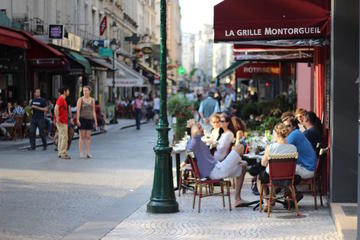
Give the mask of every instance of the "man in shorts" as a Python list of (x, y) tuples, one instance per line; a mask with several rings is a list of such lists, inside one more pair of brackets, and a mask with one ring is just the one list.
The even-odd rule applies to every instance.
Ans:
[(208, 147), (201, 139), (204, 134), (202, 127), (200, 123), (193, 120), (190, 120), (187, 125), (188, 128), (191, 128), (191, 137), (188, 143), (187, 142), (186, 150), (194, 153), (196, 159), (200, 174), (200, 178), (221, 179), (231, 177), (236, 177), (235, 192), (235, 199), (234, 206), (238, 207), (248, 202), (241, 198), (241, 191), (244, 179), (246, 173), (246, 169), (247, 163), (243, 161), (241, 157), (244, 152), (244, 146), (240, 143), (236, 143), (232, 150), (226, 157), (222, 162), (216, 161), (213, 155), (212, 156)]

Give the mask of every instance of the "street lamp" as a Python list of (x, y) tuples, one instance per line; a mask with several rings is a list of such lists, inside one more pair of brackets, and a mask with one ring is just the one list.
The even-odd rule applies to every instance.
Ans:
[(167, 64), (166, 60), (167, 56), (167, 46), (166, 42), (167, 38), (166, 25), (166, 0), (161, 0), (160, 5), (161, 16), (160, 19), (161, 23), (160, 27), (161, 37), (160, 53), (161, 51), (160, 60), (160, 115), (158, 124), (156, 129), (158, 132), (158, 137), (157, 144), (154, 149), (156, 155), (155, 162), (153, 185), (150, 201), (147, 205), (147, 212), (154, 213), (173, 213), (179, 211), (174, 192), (171, 155), (172, 150), (169, 146), (168, 132), (170, 130), (168, 126), (167, 111)]
[(115, 60), (116, 50), (118, 46), (117, 47), (117, 42), (115, 38), (113, 39), (112, 40), (110, 44), (113, 51), (113, 74), (112, 87), (112, 91), (111, 102), (114, 103), (115, 103), (115, 75), (116, 71), (115, 64)]

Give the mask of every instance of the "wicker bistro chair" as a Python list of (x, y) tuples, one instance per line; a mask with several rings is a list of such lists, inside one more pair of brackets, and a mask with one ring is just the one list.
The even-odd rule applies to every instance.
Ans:
[[(269, 200), (267, 212), (268, 212), (268, 217), (270, 217), (271, 201), (280, 198), (273, 198), (274, 192), (275, 187), (285, 188), (290, 191), (292, 200), (294, 201), (296, 210), (296, 214), (298, 217), (299, 213), (294, 186), (294, 178), (296, 167), (296, 162), (298, 156), (296, 152), (295, 154), (277, 154), (269, 155), (269, 179), (271, 181), (267, 184), (261, 184), (260, 191), (260, 203), (259, 207), (260, 213), (262, 210), (262, 202), (264, 198)], [(289, 211), (290, 209), (290, 197), (286, 190), (283, 197), (288, 201)], [(269, 196), (264, 196), (264, 187), (267, 186), (270, 190)]]
[(178, 187), (179, 185), (178, 194), (179, 198), (181, 194), (181, 192), (182, 190), (184, 194), (185, 193), (187, 189), (193, 189), (193, 185), (195, 184), (195, 180), (193, 172), (193, 170), (190, 163), (188, 164), (187, 164), (182, 168), (180, 170), (180, 175), (179, 182)]
[[(193, 210), (195, 207), (196, 198), (197, 194), (199, 196), (198, 209), (198, 213), (200, 213), (201, 209), (201, 199), (205, 197), (211, 196), (215, 196), (222, 195), (223, 207), (225, 207), (225, 203), (224, 186), (226, 187), (227, 192), (226, 194), (228, 198), (229, 208), (230, 212), (232, 210), (231, 206), (230, 187), (230, 181), (225, 180), (221, 179), (205, 179), (200, 177), (200, 175), (196, 160), (194, 155), (192, 152), (188, 152), (187, 157), (191, 165), (195, 179), (194, 195), (193, 200)], [(201, 189), (205, 186), (210, 188), (208, 189), (212, 189), (214, 185), (219, 185), (221, 191), (219, 192), (211, 191), (207, 191), (204, 195)]]

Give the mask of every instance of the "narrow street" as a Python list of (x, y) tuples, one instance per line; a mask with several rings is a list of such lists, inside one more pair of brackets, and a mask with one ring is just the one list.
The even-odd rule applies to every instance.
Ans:
[(70, 161), (58, 159), (53, 144), (44, 153), (40, 147), (34, 152), (16, 150), (0, 151), (0, 240), (39, 239), (80, 239), (86, 235), (85, 239), (99, 239), (111, 230), (123, 219), (132, 213), (149, 199), (151, 191), (154, 162), (154, 153), (152, 149), (156, 141), (156, 131), (153, 123), (142, 125), (142, 129), (138, 132), (134, 127), (121, 130), (117, 125), (105, 134), (97, 135), (92, 138), (92, 151), (93, 159), (80, 159), (78, 151), (78, 140), (74, 141), (69, 152), (72, 158)]

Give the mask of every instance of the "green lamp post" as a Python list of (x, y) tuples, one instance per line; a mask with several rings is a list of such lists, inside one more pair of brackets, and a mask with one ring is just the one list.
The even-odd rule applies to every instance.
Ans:
[(160, 59), (160, 116), (158, 125), (156, 129), (158, 132), (157, 144), (154, 149), (156, 155), (155, 160), (155, 165), (153, 185), (150, 201), (147, 205), (147, 212), (154, 213), (173, 213), (179, 211), (174, 192), (171, 155), (171, 147), (169, 147), (168, 133), (169, 131), (167, 116), (167, 61), (166, 63), (167, 55), (167, 46), (166, 17), (167, 7), (166, 0), (161, 0), (160, 5), (161, 19), (160, 33), (161, 31)]

